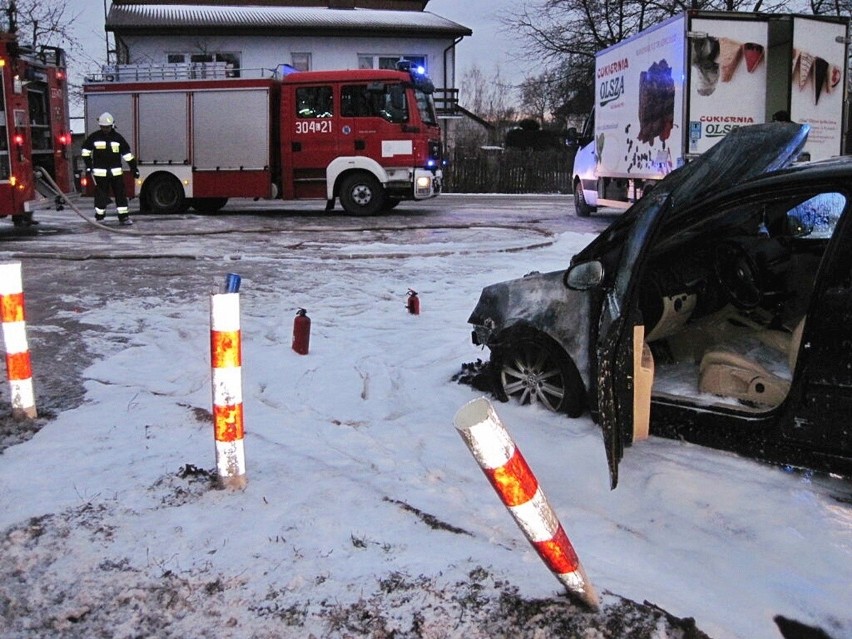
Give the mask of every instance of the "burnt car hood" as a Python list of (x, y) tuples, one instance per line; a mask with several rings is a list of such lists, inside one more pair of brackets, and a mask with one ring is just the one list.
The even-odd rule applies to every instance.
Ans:
[(662, 216), (668, 224), (691, 209), (693, 215), (701, 215), (691, 205), (710, 196), (768, 172), (787, 167), (795, 161), (804, 146), (809, 130), (809, 125), (785, 122), (774, 122), (735, 129), (702, 155), (671, 173), (658, 183), (649, 194), (631, 207), (598, 237), (571, 260), (573, 264), (598, 257), (614, 245), (623, 242), (636, 218), (662, 206), (667, 209)]

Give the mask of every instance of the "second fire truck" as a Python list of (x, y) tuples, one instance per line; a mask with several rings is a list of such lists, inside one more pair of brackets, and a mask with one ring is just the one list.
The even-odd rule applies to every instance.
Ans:
[(142, 173), (135, 185), (143, 211), (174, 214), (190, 207), (207, 213), (220, 209), (231, 198), (325, 200), (330, 210), (337, 199), (348, 214), (369, 215), (392, 209), (401, 201), (431, 198), (440, 193), (442, 184), (442, 149), (440, 131), (432, 97), (433, 83), (417, 68), (404, 62), (393, 70), (361, 70), (298, 72), (288, 68), (264, 78), (250, 78), (246, 72), (219, 65), (139, 67), (124, 65), (107, 69), (102, 76), (88, 80), (84, 86), (87, 132), (94, 130), (99, 113), (108, 112), (114, 116), (117, 128), (130, 142)]
[(11, 216), (16, 227), (33, 224), (33, 211), (57, 207), (55, 188), (46, 179), (52, 180), (66, 195), (74, 191), (71, 155), (71, 134), (69, 124), (68, 89), (64, 50), (54, 47), (42, 47), (37, 50), (19, 44), (15, 30), (0, 32), (0, 217)]

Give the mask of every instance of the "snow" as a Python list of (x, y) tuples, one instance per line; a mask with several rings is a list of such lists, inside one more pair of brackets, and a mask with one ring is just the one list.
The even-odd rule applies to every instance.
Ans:
[[(610, 491), (601, 433), (588, 416), (572, 420), (534, 407), (494, 404), (561, 521), (595, 589), (603, 595), (603, 610), (592, 614), (569, 600), (497, 497), (452, 424), (456, 411), (482, 394), (451, 379), (464, 364), (488, 355), (472, 345), (466, 320), (483, 286), (535, 270), (558, 269), (594, 235), (569, 231), (543, 243), (541, 233), (479, 229), (426, 229), (402, 232), (367, 230), (348, 238), (318, 234), (297, 250), (290, 236), (166, 238), (81, 232), (73, 237), (80, 251), (178, 254), (194, 240), (196, 260), (104, 260), (96, 264), (29, 259), (1, 244), (0, 259), (22, 259), (25, 296), (39, 321), (28, 321), (37, 402), (58, 402), (39, 395), (40, 379), (58, 365), (39, 356), (39, 347), (60, 333), (80, 346), (82, 401), (49, 417), (31, 439), (4, 448), (0, 460), (0, 637), (410, 637), (568, 636), (547, 614), (523, 617), (521, 603), (541, 600), (596, 629), (569, 636), (612, 637), (595, 623), (630, 600), (655, 604), (677, 618), (692, 617), (700, 630), (716, 639), (776, 639), (776, 614), (821, 627), (835, 639), (852, 636), (852, 488), (846, 480), (784, 469), (697, 446), (653, 437), (626, 451), (617, 491)], [(229, 272), (241, 274), (242, 367), (248, 485), (245, 491), (215, 490), (208, 474), (214, 468), (209, 343), (211, 287)], [(312, 319), (311, 352), (302, 357), (291, 350), (292, 318), (302, 306)], [(682, 637), (660, 616), (639, 637)], [(421, 315), (406, 314), (405, 293), (410, 286), (421, 295)], [(69, 275), (63, 286), (47, 273), (58, 264)], [(152, 229), (158, 222), (141, 218), (135, 228)], [(266, 250), (250, 250), (247, 244), (266, 241)], [(72, 238), (56, 237), (50, 250)]]

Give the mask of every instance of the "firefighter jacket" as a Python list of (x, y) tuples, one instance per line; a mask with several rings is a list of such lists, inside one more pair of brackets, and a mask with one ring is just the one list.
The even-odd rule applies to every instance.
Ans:
[(122, 159), (128, 164), (132, 172), (136, 172), (136, 160), (126, 139), (114, 129), (107, 132), (99, 130), (87, 137), (82, 146), (81, 154), (87, 168), (95, 177), (114, 176), (119, 176), (123, 174)]

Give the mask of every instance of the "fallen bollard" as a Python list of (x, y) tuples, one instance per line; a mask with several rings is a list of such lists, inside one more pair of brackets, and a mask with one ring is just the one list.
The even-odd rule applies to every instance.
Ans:
[(549, 504), (534, 475), (488, 400), (481, 397), (468, 403), (456, 413), (453, 423), (501, 499), (541, 558), (572, 595), (591, 608), (597, 609), (599, 605), (598, 596), (590, 583), (565, 531)]

